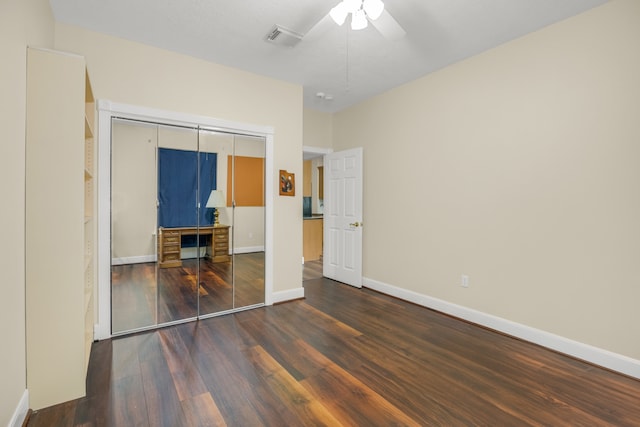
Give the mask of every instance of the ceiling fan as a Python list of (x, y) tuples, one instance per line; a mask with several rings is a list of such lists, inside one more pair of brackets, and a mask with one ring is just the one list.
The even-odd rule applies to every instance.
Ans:
[(351, 15), (351, 30), (360, 30), (366, 28), (369, 22), (385, 37), (392, 40), (398, 40), (407, 34), (400, 25), (389, 13), (381, 0), (343, 0), (334, 7), (317, 23), (305, 34), (305, 39), (317, 37), (320, 33), (324, 33), (332, 25), (337, 25), (342, 26), (345, 22), (348, 16)]

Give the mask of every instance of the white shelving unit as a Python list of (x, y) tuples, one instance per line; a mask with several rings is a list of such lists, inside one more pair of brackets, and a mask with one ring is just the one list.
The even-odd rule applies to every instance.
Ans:
[(44, 49), (28, 48), (27, 85), (26, 202), (26, 280), (27, 380), (31, 409), (38, 409), (84, 396), (87, 368), (93, 336), (94, 308), (96, 219), (94, 127), (95, 105), (84, 58), (76, 55)]

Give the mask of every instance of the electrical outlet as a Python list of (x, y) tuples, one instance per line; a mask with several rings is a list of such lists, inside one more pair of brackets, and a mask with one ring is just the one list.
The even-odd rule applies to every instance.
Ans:
[(469, 287), (469, 276), (467, 275), (462, 275), (461, 278), (461, 286), (466, 288)]

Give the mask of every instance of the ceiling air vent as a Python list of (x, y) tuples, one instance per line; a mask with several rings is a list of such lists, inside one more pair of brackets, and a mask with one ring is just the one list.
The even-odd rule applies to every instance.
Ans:
[(277, 25), (276, 24), (266, 37), (266, 41), (270, 43), (282, 46), (289, 47), (293, 47), (302, 40), (302, 35), (293, 31)]

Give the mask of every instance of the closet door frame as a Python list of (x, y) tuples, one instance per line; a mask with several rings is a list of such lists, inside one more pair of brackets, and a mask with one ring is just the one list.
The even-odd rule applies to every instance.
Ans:
[(264, 305), (273, 305), (273, 222), (274, 180), (273, 152), (274, 146), (274, 131), (272, 127), (233, 122), (215, 118), (117, 103), (106, 100), (97, 100), (98, 118), (98, 200), (97, 204), (98, 214), (98, 272), (97, 306), (98, 311), (94, 328), (94, 338), (98, 340), (107, 339), (112, 336), (111, 327), (111, 150), (111, 118), (122, 118), (181, 126), (200, 126), (219, 131), (250, 136), (263, 137), (265, 141), (265, 290)]

